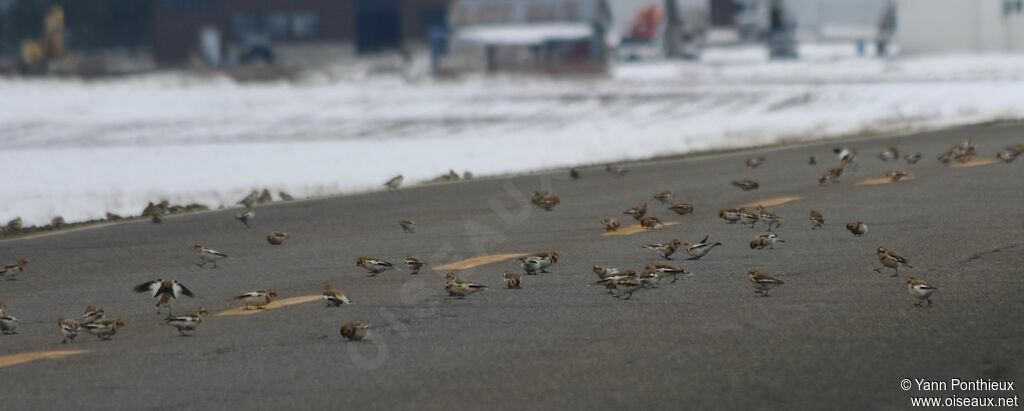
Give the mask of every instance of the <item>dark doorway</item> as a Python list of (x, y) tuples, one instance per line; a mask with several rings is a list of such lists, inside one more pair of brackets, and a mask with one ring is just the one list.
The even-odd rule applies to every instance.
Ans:
[(400, 0), (356, 0), (356, 53), (367, 53), (401, 48), (401, 28)]

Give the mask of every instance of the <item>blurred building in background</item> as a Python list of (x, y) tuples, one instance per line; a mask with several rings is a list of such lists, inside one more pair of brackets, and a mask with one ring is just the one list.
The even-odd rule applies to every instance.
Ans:
[(1000, 52), (1024, 52), (1024, 0), (898, 0), (896, 5), (897, 15), (897, 38), (903, 53)]

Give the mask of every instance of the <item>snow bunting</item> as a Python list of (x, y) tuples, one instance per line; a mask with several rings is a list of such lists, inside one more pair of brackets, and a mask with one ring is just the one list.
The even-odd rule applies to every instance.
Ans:
[(554, 252), (540, 252), (532, 255), (521, 258), (520, 257), (520, 261), (531, 258), (537, 259), (539, 263), (539, 271), (543, 273), (548, 273), (546, 269), (557, 263), (559, 257), (558, 253)]
[(191, 332), (195, 330), (198, 325), (202, 323), (202, 316), (208, 314), (208, 312), (205, 308), (201, 308), (192, 314), (182, 316), (178, 316), (166, 319), (166, 322), (177, 329), (182, 336), (191, 336), (190, 334), (186, 334), (186, 331)]
[(212, 268), (217, 268), (217, 261), (227, 258), (229, 256), (219, 251), (204, 247), (202, 243), (198, 242), (193, 245), (193, 250), (198, 254), (200, 261), (196, 266), (205, 267), (209, 264), (213, 264)]
[(694, 206), (689, 203), (678, 203), (667, 208), (679, 215), (684, 215), (692, 213), (694, 210)]
[(781, 280), (762, 273), (759, 269), (751, 269), (748, 273), (748, 279), (751, 284), (755, 288), (755, 292), (760, 294), (764, 297), (768, 297), (768, 291), (773, 288), (785, 283)]
[(627, 169), (618, 167), (618, 166), (611, 165), (607, 165), (605, 169), (608, 173), (612, 174), (618, 177), (621, 177), (627, 174), (630, 171)]
[(812, 230), (819, 228), (823, 226), (825, 222), (825, 218), (821, 212), (812, 209), (810, 212), (810, 216), (809, 218), (812, 223)]
[(828, 170), (818, 178), (820, 186), (827, 186), (830, 182), (834, 183), (838, 182), (838, 178), (843, 174), (844, 168), (842, 167), (837, 167)]
[(883, 151), (878, 155), (879, 159), (885, 162), (888, 162), (896, 160), (900, 158), (899, 151), (895, 146), (890, 146), (889, 148)]
[(338, 307), (345, 304), (351, 304), (350, 299), (342, 293), (336, 289), (329, 283), (325, 283), (323, 290), (322, 296), (328, 306)]
[(369, 272), (368, 276), (372, 277), (382, 272), (390, 270), (398, 270), (392, 263), (379, 259), (362, 256), (357, 259), (356, 266), (364, 268)]
[(656, 200), (657, 200), (663, 204), (669, 204), (671, 199), (674, 197), (674, 193), (669, 190), (656, 193), (651, 197)]
[(772, 233), (767, 233), (754, 237), (750, 243), (750, 249), (764, 249), (766, 246), (770, 249), (774, 249), (774, 245), (778, 242), (785, 242), (785, 240), (778, 239), (777, 235)]
[(734, 224), (741, 220), (741, 213), (740, 209), (734, 208), (724, 208), (719, 210), (719, 217), (727, 221), (728, 224)]
[(1005, 163), (1009, 163), (1015, 160), (1017, 156), (1021, 154), (1024, 147), (1011, 146), (1001, 151), (997, 154), (997, 158)]
[(618, 293), (612, 294), (621, 299), (626, 300), (630, 299), (633, 293), (644, 287), (644, 283), (639, 278), (636, 272), (632, 270), (628, 270), (623, 276), (613, 278), (612, 280), (607, 283)]
[(846, 225), (847, 230), (851, 232), (854, 236), (862, 236), (868, 232), (868, 228), (864, 222), (858, 221), (853, 221)]
[(646, 269), (636, 276), (644, 287), (649, 287), (656, 288), (660, 281), (662, 277), (660, 272), (656, 270), (646, 270)]
[(96, 336), (102, 341), (110, 340), (112, 336), (116, 334), (120, 328), (125, 326), (125, 323), (119, 319), (103, 319), (90, 324), (80, 326), (82, 330)]
[(645, 267), (645, 272), (650, 271), (654, 271), (658, 272), (661, 277), (672, 276), (672, 283), (675, 283), (678, 279), (678, 275), (681, 274), (691, 275), (692, 274), (679, 267), (667, 264), (648, 263)]
[(612, 232), (616, 231), (620, 227), (620, 223), (618, 219), (614, 218), (606, 218), (601, 220), (601, 223), (605, 230), (605, 232)]
[(629, 208), (623, 212), (623, 214), (632, 216), (634, 218), (638, 221), (642, 220), (645, 215), (647, 211), (647, 202), (643, 202)]
[(771, 211), (759, 204), (756, 208), (759, 220), (765, 222), (768, 226), (768, 231), (772, 231), (773, 226), (778, 227), (781, 223), (782, 218), (778, 214), (773, 211)]
[(448, 272), (445, 277), (446, 283), (467, 283), (471, 281), (469, 281), (460, 277), (456, 274), (453, 272)]
[(16, 334), (18, 323), (18, 319), (10, 315), (6, 311), (6, 306), (4, 302), (0, 300), (0, 332), (4, 335), (12, 334)]
[(462, 282), (456, 282), (448, 281), (445, 287), (450, 296), (462, 299), (471, 294), (486, 288), (486, 286), (466, 281)]
[(268, 234), (267, 239), (268, 243), (272, 245), (281, 245), (285, 240), (289, 238), (289, 236), (287, 233), (279, 232), (272, 232)]
[(886, 172), (885, 177), (890, 178), (893, 182), (897, 182), (904, 178), (910, 176), (910, 174), (899, 170), (890, 170)]
[(364, 324), (357, 322), (349, 322), (341, 325), (340, 330), (340, 334), (348, 341), (359, 341), (365, 339), (368, 334), (369, 325)]
[(925, 282), (912, 277), (910, 277), (907, 282), (908, 292), (913, 296), (921, 300), (914, 305), (920, 307), (925, 300), (930, 307), (932, 303), (929, 296), (938, 289)]
[(560, 197), (556, 195), (551, 195), (553, 196), (548, 196), (541, 199), (535, 203), (537, 207), (541, 208), (547, 211), (552, 211), (556, 206), (560, 204)]
[(759, 219), (759, 213), (753, 212), (741, 207), (738, 211), (739, 216), (742, 224), (747, 225), (751, 228), (754, 228)]
[(521, 265), (527, 275), (536, 275), (537, 273), (542, 271), (542, 262), (540, 257), (532, 256), (528, 256), (519, 259)]
[(415, 227), (416, 223), (414, 221), (410, 220), (400, 220), (399, 223), (405, 233), (414, 233), (415, 231)]
[(248, 206), (244, 212), (235, 216), (235, 219), (243, 223), (247, 228), (251, 228), (250, 223), (254, 220), (256, 216), (254, 207)]
[(759, 183), (752, 180), (746, 179), (744, 180), (732, 181), (732, 185), (736, 186), (746, 191), (754, 190), (759, 188)]
[(911, 164), (911, 165), (915, 164), (921, 159), (922, 155), (919, 153), (910, 153), (912, 154), (908, 154), (903, 157), (907, 164)]
[(580, 174), (578, 170), (576, 168), (572, 168), (569, 173), (571, 178), (575, 180), (580, 178)]
[(244, 310), (250, 310), (249, 306), (253, 306), (257, 309), (263, 309), (272, 302), (272, 299), (278, 297), (275, 289), (260, 289), (255, 291), (245, 293), (234, 297), (234, 300), (241, 301), (244, 305)]
[(17, 278), (25, 269), (30, 261), (24, 258), (20, 258), (16, 263), (12, 265), (8, 265), (0, 266), (0, 277), (2, 277), (8, 281), (17, 280)]
[(63, 339), (61, 343), (65, 344), (71, 341), (77, 337), (79, 331), (81, 326), (79, 322), (74, 320), (66, 320), (63, 318), (58, 318), (57, 323), (63, 335)]
[(673, 259), (670, 257), (682, 244), (678, 239), (674, 239), (669, 242), (664, 244), (645, 244), (641, 246), (654, 252), (662, 257), (667, 260)]
[(856, 157), (858, 153), (856, 151), (846, 148), (842, 147), (838, 147), (833, 149), (833, 151), (840, 160), (841, 167), (846, 165), (850, 165), (856, 170), (857, 165), (856, 162)]
[(654, 229), (658, 224), (663, 224), (657, 217), (653, 216), (647, 216), (640, 220), (640, 224), (642, 228), (647, 229)]
[(503, 273), (503, 277), (505, 284), (508, 289), (521, 289), (521, 275), (517, 273), (509, 271)]
[(168, 309), (168, 318), (171, 314), (170, 303), (182, 295), (194, 298), (194, 294), (182, 284), (175, 280), (167, 280), (158, 279), (137, 285), (132, 289), (137, 293), (149, 292), (157, 301), (156, 305), (158, 315), (161, 310), (161, 306), (166, 306)]
[(419, 274), (419, 270), (426, 265), (426, 262), (420, 258), (416, 256), (407, 256), (404, 261), (404, 262), (411, 270), (410, 274)]
[(550, 194), (549, 191), (542, 189), (538, 189), (531, 192), (529, 198), (532, 203), (536, 205), (544, 198)]
[(103, 310), (99, 309), (93, 304), (88, 304), (84, 311), (82, 318), (80, 322), (81, 325), (89, 324), (99, 320), (103, 319), (105, 314)]
[(898, 274), (898, 269), (902, 264), (912, 269), (913, 267), (906, 259), (883, 247), (878, 247), (876, 252), (879, 259), (883, 266), (873, 270), (879, 272), (886, 268), (891, 268), (895, 270), (892, 276), (897, 278)]
[(613, 267), (607, 267), (600, 265), (594, 265), (591, 270), (602, 280), (621, 274), (621, 270), (617, 268)]
[(398, 188), (402, 184), (404, 180), (404, 176), (400, 174), (388, 180), (384, 185), (390, 190), (394, 190)]
[(752, 158), (748, 159), (745, 161), (745, 165), (750, 168), (756, 168), (760, 166), (766, 159), (765, 157), (755, 157), (757, 158)]
[(683, 243), (683, 245), (690, 256), (687, 260), (698, 260), (706, 255), (714, 248), (723, 244), (721, 242), (709, 243), (709, 235), (697, 243), (688, 240)]

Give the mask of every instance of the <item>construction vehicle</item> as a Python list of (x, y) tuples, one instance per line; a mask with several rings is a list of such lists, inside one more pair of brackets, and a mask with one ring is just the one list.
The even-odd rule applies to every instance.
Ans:
[(47, 72), (50, 61), (64, 56), (64, 9), (59, 6), (52, 6), (43, 18), (43, 35), (41, 40), (29, 40), (22, 42), (19, 64), (19, 71), (25, 74), (42, 74)]

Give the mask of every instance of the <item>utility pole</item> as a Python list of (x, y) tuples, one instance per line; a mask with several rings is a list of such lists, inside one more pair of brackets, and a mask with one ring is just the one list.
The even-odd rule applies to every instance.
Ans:
[(667, 59), (676, 59), (682, 57), (682, 47), (681, 42), (682, 38), (682, 23), (679, 17), (678, 8), (675, 0), (664, 0), (665, 19), (665, 29), (663, 42), (664, 48), (664, 54)]

